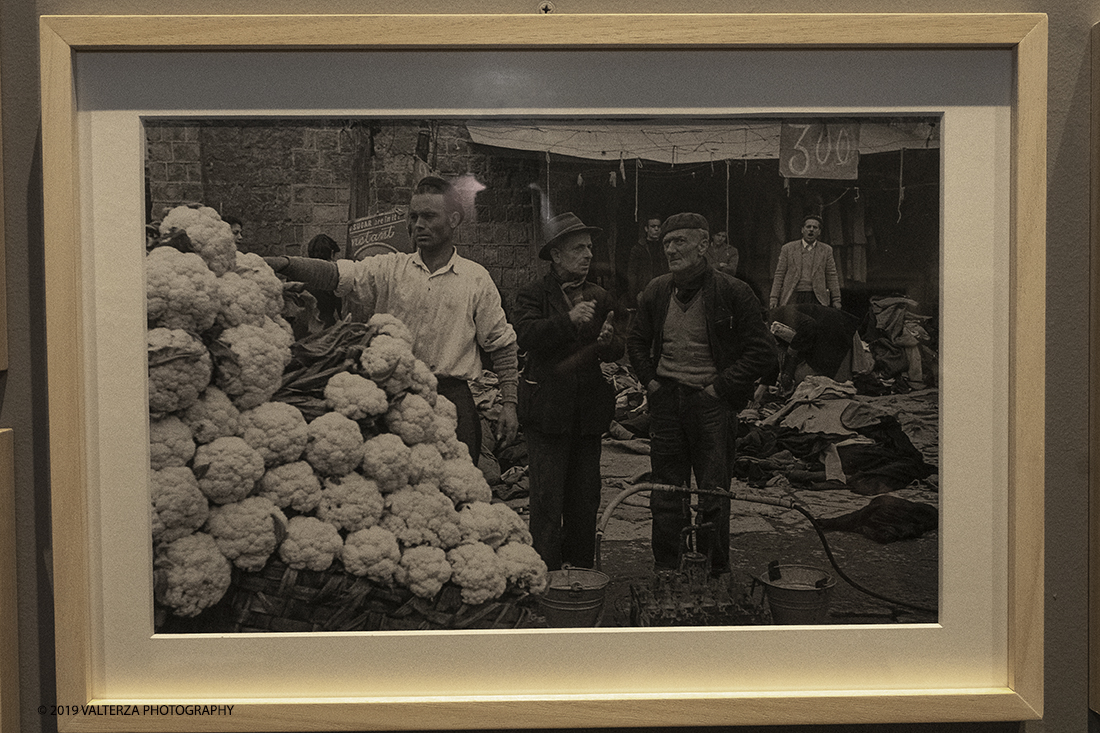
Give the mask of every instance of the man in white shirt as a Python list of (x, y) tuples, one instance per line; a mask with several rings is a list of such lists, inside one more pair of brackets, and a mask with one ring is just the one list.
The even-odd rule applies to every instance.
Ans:
[(516, 407), (518, 374), (516, 336), (513, 327), (507, 322), (497, 287), (484, 267), (458, 255), (452, 240), (463, 217), (463, 209), (454, 188), (442, 178), (428, 176), (415, 186), (408, 210), (408, 231), (417, 249), (414, 253), (388, 253), (353, 261), (327, 262), (300, 257), (265, 257), (277, 273), (315, 289), (333, 291), (337, 296), (355, 299), (365, 312), (392, 314), (404, 322), (413, 335), (413, 353), (428, 365), (439, 380), (438, 392), (456, 404), (459, 419), (458, 438), (466, 444), (475, 463), (480, 455), (481, 435), (480, 419), (467, 383), (481, 375), (480, 348), (488, 353), (499, 380), (503, 404), (496, 438), (505, 445), (514, 440), (518, 429)]

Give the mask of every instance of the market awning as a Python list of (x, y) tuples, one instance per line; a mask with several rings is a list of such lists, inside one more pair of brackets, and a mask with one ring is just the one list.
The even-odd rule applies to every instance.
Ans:
[[(669, 124), (659, 120), (610, 122), (575, 120), (526, 122), (488, 120), (468, 123), (467, 127), (474, 143), (504, 148), (541, 152), (588, 159), (613, 161), (637, 159), (674, 164), (730, 160), (779, 158), (781, 121), (743, 121), (701, 120), (686, 124)], [(895, 151), (905, 148), (939, 148), (939, 126), (925, 121), (889, 121), (879, 122), (860, 120), (859, 149), (861, 154)]]

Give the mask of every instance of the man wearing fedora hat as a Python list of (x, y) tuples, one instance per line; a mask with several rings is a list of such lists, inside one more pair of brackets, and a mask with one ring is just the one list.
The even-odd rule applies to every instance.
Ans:
[[(730, 490), (737, 413), (753, 395), (756, 379), (775, 370), (777, 359), (774, 342), (766, 328), (759, 301), (747, 284), (709, 266), (705, 258), (709, 242), (709, 224), (703, 216), (691, 212), (671, 216), (661, 224), (662, 242), (670, 272), (653, 280), (639, 296), (639, 307), (627, 340), (628, 353), (640, 383), (646, 385), (651, 427), (650, 457), (653, 474), (659, 484), (689, 487), (693, 472), (697, 489)], [(684, 545), (684, 531), (691, 523), (690, 495), (684, 492), (651, 491), (653, 565), (658, 570), (677, 570)], [(697, 526), (712, 528), (697, 533), (696, 546), (708, 559), (713, 576), (729, 572), (729, 500), (713, 495), (699, 494)]]
[(551, 570), (567, 565), (588, 568), (594, 565), (596, 528), (601, 489), (600, 462), (602, 436), (609, 427), (614, 412), (615, 392), (600, 370), (600, 363), (621, 359), (626, 348), (613, 323), (614, 300), (606, 290), (586, 280), (592, 260), (592, 237), (601, 230), (586, 225), (570, 211), (550, 219), (544, 226), (544, 243), (538, 257), (551, 262), (549, 272), (517, 293), (513, 316), (520, 349), (527, 355), (519, 387), (519, 416), (528, 445), (530, 486), (530, 527), (535, 548)]
[(463, 217), (463, 206), (453, 186), (441, 177), (429, 176), (417, 182), (407, 211), (408, 231), (418, 250), (412, 253), (386, 253), (359, 260), (326, 261), (302, 257), (264, 257), (275, 271), (290, 280), (303, 282), (311, 289), (334, 292), (339, 298), (349, 297), (366, 306), (367, 312), (392, 314), (404, 322), (413, 335), (413, 353), (428, 365), (438, 379), (438, 392), (456, 405), (458, 416), (457, 438), (467, 445), (475, 465), (480, 457), (481, 423), (468, 383), (482, 374), (479, 347), (489, 354), (499, 381), (503, 405), (498, 426), (498, 440), (506, 445), (514, 440), (519, 427), (516, 412), (518, 365), (515, 331), (506, 319), (499, 292), (485, 267), (458, 255), (452, 240)]

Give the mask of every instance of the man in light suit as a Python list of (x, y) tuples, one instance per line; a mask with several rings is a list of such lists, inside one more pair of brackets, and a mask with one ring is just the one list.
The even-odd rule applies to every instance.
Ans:
[(832, 249), (828, 244), (818, 241), (822, 226), (822, 219), (814, 214), (804, 218), (801, 239), (783, 245), (774, 276), (769, 299), (769, 310), (786, 304), (817, 303), (824, 306), (841, 307), (840, 285)]

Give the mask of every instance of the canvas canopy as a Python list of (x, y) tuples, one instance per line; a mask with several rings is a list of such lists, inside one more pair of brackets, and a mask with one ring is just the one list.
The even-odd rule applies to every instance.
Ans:
[[(510, 149), (534, 151), (609, 162), (634, 159), (673, 164), (731, 160), (779, 158), (781, 120), (739, 121), (732, 123), (728, 120), (696, 120), (688, 124), (674, 124), (655, 119), (615, 122), (576, 120), (521, 122), (511, 120), (470, 122), (466, 125), (474, 143)], [(905, 148), (939, 148), (939, 126), (925, 121), (868, 121), (862, 118), (859, 122), (859, 152), (863, 154), (895, 151)]]

